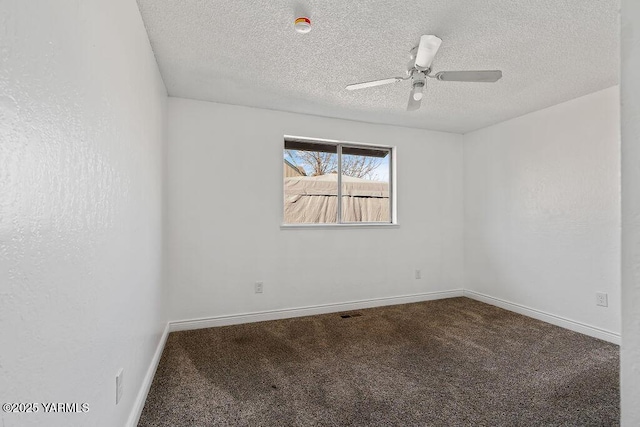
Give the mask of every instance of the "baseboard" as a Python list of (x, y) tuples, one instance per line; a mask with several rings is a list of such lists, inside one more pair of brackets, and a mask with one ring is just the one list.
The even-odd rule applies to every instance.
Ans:
[(463, 295), (470, 298), (492, 305), (533, 318), (558, 326), (577, 332), (619, 345), (621, 342), (621, 338), (620, 334), (609, 331), (576, 321), (518, 304), (477, 292), (464, 289)]
[(170, 331), (170, 324), (167, 323), (157, 347), (137, 396), (133, 407), (126, 425), (128, 427), (136, 427), (138, 423), (144, 407), (145, 402), (155, 375), (163, 351)]
[(175, 321), (170, 322), (170, 332), (232, 325), (307, 316), (345, 311), (349, 311), (382, 306), (402, 304), (441, 299), (463, 296), (463, 289), (456, 289), (447, 291), (431, 292), (408, 295), (354, 301), (339, 303), (318, 305), (295, 308), (273, 310), (232, 315), (217, 316), (204, 318)]

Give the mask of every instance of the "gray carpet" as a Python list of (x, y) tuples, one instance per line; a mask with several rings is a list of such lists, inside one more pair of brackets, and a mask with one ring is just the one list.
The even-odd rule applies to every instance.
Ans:
[(357, 311), (358, 316), (346, 318), (333, 314), (174, 333), (170, 334), (138, 426), (482, 426), (610, 426), (619, 424), (619, 348), (614, 345), (466, 298), (449, 299)]

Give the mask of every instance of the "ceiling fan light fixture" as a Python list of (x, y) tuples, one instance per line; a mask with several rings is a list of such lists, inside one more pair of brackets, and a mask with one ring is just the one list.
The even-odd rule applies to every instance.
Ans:
[(441, 39), (434, 35), (424, 35), (420, 37), (420, 41), (416, 55), (415, 64), (416, 68), (423, 70), (429, 69), (441, 45), (442, 41)]
[(420, 101), (423, 97), (423, 93), (425, 84), (423, 81), (415, 81), (413, 85), (411, 93), (412, 98), (416, 101)]

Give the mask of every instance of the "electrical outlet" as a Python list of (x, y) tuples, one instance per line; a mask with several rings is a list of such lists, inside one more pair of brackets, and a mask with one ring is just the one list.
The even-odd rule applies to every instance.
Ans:
[(415, 272), (415, 279), (421, 279), (421, 271), (420, 269), (416, 269)]
[(597, 306), (608, 307), (608, 297), (607, 293), (603, 293), (600, 292), (596, 293), (596, 304)]
[(116, 376), (116, 404), (118, 404), (122, 397), (123, 393), (123, 369), (120, 369)]
[(257, 282), (255, 282), (255, 293), (263, 293), (263, 282), (259, 281)]

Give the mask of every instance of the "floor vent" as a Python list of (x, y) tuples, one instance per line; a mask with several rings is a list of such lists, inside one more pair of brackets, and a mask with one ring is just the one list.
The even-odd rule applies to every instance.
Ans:
[(341, 314), (340, 317), (344, 319), (347, 318), (355, 317), (359, 317), (363, 315), (360, 313), (353, 313), (351, 314)]

